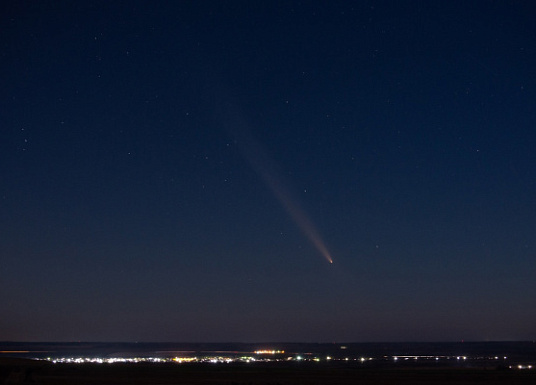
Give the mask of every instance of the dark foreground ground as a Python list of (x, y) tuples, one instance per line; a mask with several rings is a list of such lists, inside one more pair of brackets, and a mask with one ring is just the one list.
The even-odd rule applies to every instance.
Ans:
[(309, 385), (318, 384), (439, 384), (536, 384), (536, 370), (511, 370), (493, 367), (483, 368), (444, 368), (418, 367), (406, 368), (384, 367), (365, 368), (352, 365), (332, 364), (296, 364), (284, 363), (262, 364), (181, 364), (89, 364), (78, 365), (64, 364), (53, 364), (49, 362), (17, 359), (0, 359), (0, 384), (14, 384), (57, 385), (71, 384), (90, 385), (127, 384), (179, 384), (274, 385), (279, 384), (283, 385), (298, 384)]

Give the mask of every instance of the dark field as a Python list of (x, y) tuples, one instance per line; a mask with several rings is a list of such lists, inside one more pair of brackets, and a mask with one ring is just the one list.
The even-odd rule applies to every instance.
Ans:
[(286, 384), (404, 384), (536, 384), (536, 372), (532, 370), (510, 370), (502, 367), (476, 368), (435, 368), (415, 367), (402, 369), (389, 367), (363, 368), (341, 364), (303, 364), (277, 363), (231, 364), (214, 365), (208, 364), (193, 364), (181, 365), (169, 363), (165, 364), (85, 364), (81, 365), (65, 364), (53, 364), (49, 362), (4, 358), (0, 362), (0, 384), (30, 384), (53, 385), (74, 384), (87, 385), (130, 384), (249, 384), (253, 385)]

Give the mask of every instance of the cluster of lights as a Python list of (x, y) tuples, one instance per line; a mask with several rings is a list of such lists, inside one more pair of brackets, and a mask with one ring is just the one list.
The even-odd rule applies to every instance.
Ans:
[[(248, 355), (240, 356), (206, 356), (202, 357), (188, 356), (168, 358), (158, 357), (144, 357), (128, 358), (116, 357), (112, 358), (90, 357), (80, 357), (46, 358), (45, 360), (55, 363), (76, 364), (92, 363), (96, 364), (133, 363), (147, 362), (150, 363), (210, 363), (214, 364), (283, 361), (327, 362), (334, 361), (356, 361), (363, 363), (376, 359), (371, 357), (348, 358), (349, 357), (342, 358), (327, 356), (321, 358), (306, 352), (305, 356), (292, 354), (284, 358), (253, 357)], [(395, 356), (383, 356), (384, 360), (402, 361), (431, 360), (438, 361), (451, 360), (456, 362), (459, 361), (489, 360), (493, 361), (502, 360), (507, 360), (506, 356), (477, 357), (457, 356), (404, 355), (397, 355)], [(256, 355), (275, 355), (285, 353), (281, 350), (258, 350), (252, 353)], [(528, 364), (510, 365), (509, 369), (518, 369), (529, 370), (533, 369), (533, 365)]]
[(298, 355), (294, 357), (288, 357), (287, 360), (289, 361), (293, 360), (298, 361), (320, 362), (325, 361), (346, 361), (344, 362), (353, 361), (357, 361), (361, 362), (370, 361), (374, 359), (369, 357), (351, 358), (346, 357), (344, 358), (337, 358), (329, 356), (326, 356), (325, 359), (318, 357), (304, 357), (300, 355)]
[(174, 360), (172, 361), (179, 363), (188, 363), (197, 362), (197, 357), (176, 357), (172, 359)]
[(71, 357), (53, 358), (47, 357), (46, 360), (55, 363), (72, 363), (76, 364), (91, 363), (105, 364), (122, 363), (131, 363), (148, 362), (157, 363), (170, 362), (170, 359), (165, 358), (151, 357), (127, 358), (110, 358), (88, 357)]
[(409, 360), (416, 360), (420, 359), (425, 360), (437, 360), (435, 361), (444, 360), (455, 360), (459, 361), (474, 360), (497, 360), (501, 359), (505, 360), (508, 358), (505, 356), (501, 357), (497, 356), (487, 357), (475, 357), (469, 358), (466, 356), (440, 356), (418, 355), (398, 355), (391, 358), (395, 361), (402, 360), (408, 361)]
[(173, 362), (181, 364), (184, 363), (225, 363), (244, 362), (248, 363), (258, 361), (253, 357), (248, 356), (236, 357), (206, 356), (208, 357), (177, 357), (171, 358), (149, 357), (123, 358), (109, 358), (87, 357), (71, 357), (53, 358), (47, 357), (46, 360), (55, 363), (79, 364), (90, 363), (106, 364), (121, 363), (138, 363), (142, 362), (159, 363), (164, 363)]
[(270, 355), (279, 354), (283, 354), (286, 352), (283, 350), (258, 350), (254, 352), (254, 353), (258, 355)]
[[(192, 356), (167, 358), (153, 357), (119, 358), (119, 357), (110, 358), (90, 357), (69, 357), (53, 358), (47, 357), (45, 360), (55, 363), (80, 364), (89, 363), (107, 364), (120, 363), (135, 363), (144, 362), (161, 363), (172, 362), (181, 364), (186, 363), (213, 363), (260, 362), (283, 361), (310, 361), (314, 362), (329, 361), (358, 361), (363, 362), (373, 360), (373, 358), (336, 358), (329, 356), (324, 358), (308, 356), (304, 358), (300, 355), (289, 356), (284, 359), (257, 358), (250, 356), (231, 357), (227, 356), (219, 356), (193, 357)], [(284, 351), (274, 351), (271, 353), (256, 351), (255, 354), (280, 354)]]
[(210, 356), (206, 357), (177, 357), (173, 360), (180, 363), (184, 362), (193, 363), (211, 363), (215, 364), (222, 363), (230, 363), (243, 362), (247, 363), (257, 361), (254, 357), (247, 356), (235, 357)]

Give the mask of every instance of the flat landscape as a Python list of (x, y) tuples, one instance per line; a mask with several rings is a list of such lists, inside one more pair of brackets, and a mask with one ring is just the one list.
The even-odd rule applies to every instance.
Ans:
[(471, 368), (433, 368), (425, 367), (399, 368), (389, 367), (361, 368), (351, 364), (275, 363), (231, 364), (214, 365), (208, 364), (192, 364), (182, 365), (169, 363), (163, 364), (86, 364), (82, 365), (66, 364), (54, 364), (49, 362), (20, 359), (2, 358), (0, 362), (0, 384), (30, 384), (55, 385), (78, 384), (82, 385), (135, 384), (220, 384), (282, 385), (299, 384), (309, 385), (334, 384), (536, 384), (536, 372), (529, 370), (511, 370), (503, 367)]

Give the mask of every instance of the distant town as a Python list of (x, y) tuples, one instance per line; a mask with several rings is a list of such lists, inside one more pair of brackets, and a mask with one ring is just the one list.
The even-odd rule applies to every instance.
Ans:
[(530, 370), (534, 369), (534, 364), (513, 364), (509, 362), (507, 356), (480, 356), (476, 357), (460, 356), (401, 355), (396, 356), (345, 358), (326, 356), (322, 357), (309, 354), (286, 354), (279, 350), (265, 350), (252, 352), (254, 354), (236, 354), (236, 352), (221, 352), (228, 354), (216, 355), (194, 356), (156, 357), (55, 357), (38, 358), (57, 364), (78, 364), (91, 363), (96, 364), (137, 363), (175, 363), (180, 364), (205, 363), (216, 364), (278, 362), (296, 362), (333, 363), (337, 362), (346, 363), (355, 362), (362, 365), (369, 363), (382, 364), (415, 365), (416, 363), (425, 364), (435, 363), (439, 365), (461, 365), (466, 366), (499, 365), (509, 369)]
[(454, 367), (465, 368), (492, 368), (530, 371), (536, 369), (536, 343), (532, 341), (518, 342), (475, 342), (421, 343), (122, 343), (82, 342), (6, 342), (0, 342), (0, 357), (24, 358), (35, 361), (74, 365), (81, 364), (133, 364), (137, 363), (187, 365), (191, 364), (206, 365), (224, 365), (228, 364), (308, 367), (337, 366), (351, 368), (374, 368), (389, 367), (410, 368), (417, 367), (440, 368)]

